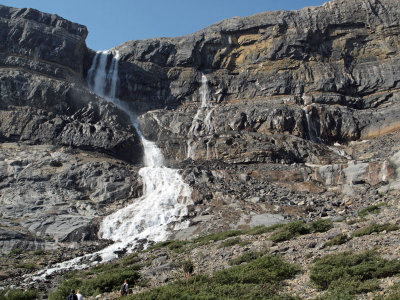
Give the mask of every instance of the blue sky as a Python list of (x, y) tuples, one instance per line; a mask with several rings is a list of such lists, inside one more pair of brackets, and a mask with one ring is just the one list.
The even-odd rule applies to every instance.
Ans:
[(31, 7), (49, 13), (54, 13), (69, 20), (85, 25), (89, 31), (89, 35), (86, 41), (89, 48), (96, 50), (105, 50), (121, 44), (126, 41), (156, 37), (171, 37), (189, 34), (201, 29), (221, 20), (236, 16), (246, 16), (265, 11), (271, 11), (283, 9), (288, 10), (299, 9), (303, 7), (321, 5), (329, 0), (202, 0), (198, 1), (186, 0), (101, 0), (0, 0), (0, 4), (16, 7)]

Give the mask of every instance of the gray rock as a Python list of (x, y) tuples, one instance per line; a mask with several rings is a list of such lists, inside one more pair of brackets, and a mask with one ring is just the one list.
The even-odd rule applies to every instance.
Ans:
[(251, 216), (250, 226), (252, 227), (261, 226), (259, 225), (269, 226), (285, 223), (285, 220), (283, 216), (282, 215), (274, 214), (263, 214), (261, 215), (257, 215)]

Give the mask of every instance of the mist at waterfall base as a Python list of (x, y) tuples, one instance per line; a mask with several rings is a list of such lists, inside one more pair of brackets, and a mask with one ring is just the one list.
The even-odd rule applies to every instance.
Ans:
[(118, 257), (118, 252), (129, 253), (134, 251), (139, 243), (144, 243), (145, 248), (151, 243), (167, 240), (170, 231), (187, 228), (190, 222), (183, 219), (188, 214), (187, 205), (192, 204), (190, 187), (185, 183), (177, 170), (165, 167), (163, 154), (156, 144), (146, 139), (140, 131), (135, 114), (129, 110), (127, 105), (116, 97), (118, 81), (118, 64), (119, 56), (118, 52), (100, 51), (95, 54), (91, 68), (88, 73), (88, 87), (99, 96), (112, 103), (128, 114), (132, 123), (139, 135), (144, 149), (144, 167), (139, 170), (143, 185), (143, 196), (137, 199), (125, 207), (105, 217), (100, 226), (99, 233), (99, 238), (112, 240), (114, 243), (100, 251), (57, 264), (52, 268), (39, 273), (39, 277), (44, 277), (60, 270), (72, 268), (81, 269), (97, 263), (100, 256), (102, 262), (109, 261)]

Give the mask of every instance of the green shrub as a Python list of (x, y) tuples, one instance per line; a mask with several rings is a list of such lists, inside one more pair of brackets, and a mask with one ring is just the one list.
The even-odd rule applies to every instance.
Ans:
[(379, 233), (383, 231), (395, 231), (399, 229), (399, 226), (392, 224), (389, 223), (381, 224), (372, 223), (372, 224), (366, 227), (362, 228), (358, 230), (353, 233), (353, 237), (358, 237), (371, 234), (374, 233)]
[(224, 232), (209, 235), (193, 239), (192, 241), (193, 243), (197, 243), (201, 245), (206, 244), (212, 241), (216, 242), (217, 241), (224, 240), (231, 237), (235, 237), (243, 234), (243, 231), (239, 230), (232, 230)]
[[(359, 254), (355, 254), (351, 252), (346, 252), (332, 255), (328, 255), (320, 259), (316, 260), (315, 264), (311, 270), (310, 275), (311, 281), (315, 283), (318, 288), (324, 290), (329, 289), (332, 291), (341, 284), (350, 286), (349, 294), (353, 295), (360, 292), (370, 291), (377, 287), (372, 280), (395, 275), (400, 273), (400, 262), (396, 261), (391, 261), (380, 258), (374, 251), (367, 251)], [(349, 285), (350, 280), (352, 284)]]
[(173, 251), (176, 252), (180, 252), (182, 251), (184, 246), (190, 242), (188, 241), (186, 241), (174, 240), (170, 242), (167, 247), (168, 249)]
[(358, 215), (361, 217), (364, 217), (371, 213), (378, 213), (381, 209), (382, 207), (388, 205), (385, 203), (379, 203), (381, 204), (373, 205), (372, 205), (363, 209), (359, 211)]
[(246, 252), (240, 256), (234, 259), (231, 259), (229, 263), (231, 265), (239, 265), (246, 262), (247, 263), (254, 260), (259, 258), (265, 255), (266, 253), (264, 252), (248, 251)]
[(229, 247), (239, 244), (241, 241), (240, 237), (236, 237), (238, 238), (229, 239), (221, 243), (218, 248)]
[(36, 264), (29, 262), (25, 262), (27, 263), (21, 263), (16, 265), (16, 268), (21, 268), (29, 270), (34, 270), (38, 269), (38, 266)]
[(23, 253), (23, 250), (21, 249), (16, 249), (12, 250), (9, 254), (9, 256), (15, 256), (19, 255)]
[(39, 291), (37, 290), (30, 290), (26, 291), (18, 290), (0, 290), (0, 300), (34, 300), (39, 299)]
[(325, 244), (326, 247), (329, 247), (335, 245), (341, 245), (345, 243), (351, 239), (346, 235), (342, 234), (339, 235), (333, 238), (327, 242)]
[(270, 239), (274, 242), (280, 242), (285, 241), (297, 236), (310, 233), (310, 229), (304, 222), (300, 221), (295, 221), (286, 224), (279, 228), (276, 232), (271, 235)]
[(355, 299), (355, 294), (366, 293), (371, 292), (376, 290), (380, 287), (376, 280), (371, 280), (361, 281), (357, 278), (351, 277), (347, 275), (339, 279), (332, 282), (326, 293), (321, 297), (316, 300), (351, 300)]
[(147, 253), (149, 251), (161, 249), (167, 247), (171, 242), (172, 244), (173, 240), (167, 240), (169, 241), (164, 241), (156, 243), (155, 244), (151, 246), (146, 249)]
[(49, 300), (54, 300), (65, 299), (72, 289), (79, 289), (87, 296), (95, 296), (101, 293), (109, 292), (118, 290), (122, 284), (124, 280), (127, 280), (129, 284), (133, 285), (139, 280), (140, 276), (139, 274), (140, 266), (136, 264), (135, 253), (117, 262), (100, 264), (87, 271), (74, 271), (64, 275), (64, 279), (58, 287), (56, 291), (49, 295)]
[(333, 228), (333, 224), (332, 220), (328, 219), (320, 219), (310, 223), (309, 226), (311, 232), (325, 232)]
[(46, 253), (47, 252), (43, 249), (38, 249), (34, 251), (33, 254), (39, 256), (45, 255)]
[(186, 281), (178, 281), (169, 285), (138, 294), (129, 296), (128, 299), (161, 299), (229, 299), (270, 299), (281, 300), (298, 299), (290, 296), (278, 294), (282, 281), (286, 279), (291, 278), (298, 272), (299, 268), (286, 262), (279, 256), (264, 256), (242, 266), (236, 266), (229, 269), (216, 272), (213, 277), (201, 275), (193, 277)]

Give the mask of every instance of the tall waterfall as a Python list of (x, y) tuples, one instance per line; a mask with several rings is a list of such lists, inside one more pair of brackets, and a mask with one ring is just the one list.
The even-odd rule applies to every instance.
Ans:
[[(211, 134), (213, 130), (211, 120), (212, 122), (212, 115), (215, 109), (216, 108), (209, 104), (210, 93), (208, 85), (208, 80), (206, 76), (202, 73), (201, 81), (201, 85), (199, 91), (200, 96), (201, 104), (196, 113), (194, 117), (190, 128), (188, 134), (188, 143), (187, 158), (194, 158), (195, 152), (194, 154), (195, 149), (193, 149), (194, 139), (199, 133), (206, 134)], [(210, 153), (210, 140), (206, 143), (207, 149), (207, 159), (209, 159)]]
[(116, 241), (113, 245), (109, 247), (108, 251), (103, 251), (102, 256), (106, 260), (116, 257), (112, 250), (126, 247), (128, 251), (133, 250), (138, 240), (146, 240), (156, 242), (167, 239), (169, 230), (189, 226), (181, 220), (187, 215), (187, 205), (191, 203), (191, 189), (184, 182), (178, 171), (164, 166), (164, 158), (159, 148), (152, 142), (145, 139), (137, 124), (135, 116), (127, 107), (127, 106), (116, 97), (118, 77), (118, 62), (119, 56), (118, 52), (110, 59), (111, 52), (106, 51), (97, 53), (88, 74), (89, 87), (100, 96), (113, 103), (128, 114), (140, 137), (144, 148), (144, 160), (145, 166), (139, 171), (144, 187), (143, 196), (124, 208), (106, 217), (101, 224), (99, 232), (99, 237)]
[(144, 149), (144, 160), (145, 166), (138, 171), (144, 186), (143, 196), (135, 200), (130, 204), (123, 208), (104, 218), (100, 226), (99, 237), (112, 240), (115, 242), (102, 250), (55, 265), (51, 269), (39, 271), (34, 279), (41, 280), (47, 275), (59, 270), (72, 268), (77, 269), (84, 268), (91, 264), (96, 264), (100, 255), (103, 262), (119, 257), (115, 252), (122, 251), (133, 252), (139, 241), (158, 242), (167, 239), (170, 231), (188, 227), (189, 223), (183, 220), (187, 213), (187, 205), (191, 204), (191, 189), (183, 180), (178, 171), (164, 166), (164, 158), (159, 148), (152, 142), (145, 139), (138, 126), (135, 115), (130, 111), (127, 105), (116, 97), (118, 82), (118, 64), (119, 56), (118, 52), (100, 51), (95, 56), (91, 67), (88, 73), (88, 85), (94, 92), (108, 101), (113, 103), (128, 114), (141, 139)]

